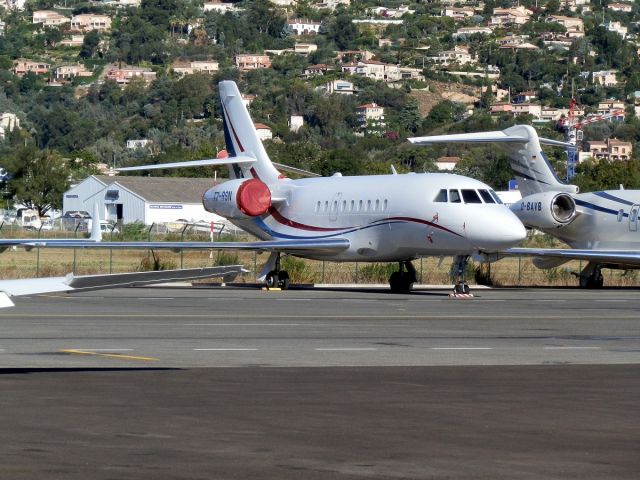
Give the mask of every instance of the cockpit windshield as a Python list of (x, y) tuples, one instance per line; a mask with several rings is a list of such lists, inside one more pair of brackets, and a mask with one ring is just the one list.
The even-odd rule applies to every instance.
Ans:
[(454, 203), (477, 204), (485, 203), (486, 204), (502, 204), (502, 202), (494, 190), (480, 189), (477, 190), (473, 189), (440, 189), (436, 195), (433, 201), (439, 203)]
[(479, 192), (485, 204), (486, 203), (496, 203), (496, 202), (491, 195), (489, 191), (484, 189), (480, 189)]
[(465, 203), (467, 204), (476, 203), (482, 203), (480, 197), (476, 191), (471, 189), (463, 189), (462, 191), (462, 195)]

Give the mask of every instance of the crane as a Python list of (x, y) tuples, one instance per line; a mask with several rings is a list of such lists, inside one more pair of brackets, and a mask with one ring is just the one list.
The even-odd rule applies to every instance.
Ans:
[(622, 109), (615, 109), (603, 114), (595, 115), (587, 117), (582, 120), (577, 119), (576, 110), (577, 101), (573, 98), (571, 99), (567, 117), (559, 121), (559, 124), (565, 133), (565, 141), (575, 146), (567, 150), (566, 181), (569, 182), (575, 174), (575, 167), (577, 163), (578, 151), (577, 146), (583, 139), (583, 133), (582, 128), (587, 125), (601, 121), (607, 120), (615, 117), (624, 116), (626, 110)]

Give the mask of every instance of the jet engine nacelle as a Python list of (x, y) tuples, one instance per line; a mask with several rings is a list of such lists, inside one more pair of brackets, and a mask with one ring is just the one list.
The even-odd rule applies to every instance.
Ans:
[(253, 178), (251, 179), (238, 179), (230, 180), (215, 186), (204, 193), (202, 201), (204, 208), (208, 211), (230, 219), (245, 219), (258, 216), (266, 213), (271, 205), (271, 193), (269, 187), (264, 183), (257, 179)]
[(571, 195), (566, 193), (550, 192), (542, 192), (536, 194), (530, 195), (523, 198), (519, 201), (512, 204), (510, 208), (522, 222), (526, 226), (543, 230), (557, 228), (565, 226), (575, 219), (577, 213), (575, 201)]

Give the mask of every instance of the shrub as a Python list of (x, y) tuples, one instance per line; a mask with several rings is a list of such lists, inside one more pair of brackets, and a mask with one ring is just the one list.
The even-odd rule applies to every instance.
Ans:
[(358, 276), (357, 281), (364, 283), (387, 283), (392, 273), (397, 270), (397, 265), (394, 263), (369, 263), (358, 268)]
[(176, 262), (172, 260), (167, 260), (162, 258), (157, 254), (153, 252), (149, 252), (141, 261), (137, 271), (143, 272), (146, 271), (171, 270), (178, 268)]
[(218, 266), (231, 265), (236, 265), (240, 264), (240, 261), (237, 252), (219, 251), (214, 265)]
[(291, 283), (315, 283), (315, 273), (304, 260), (290, 256), (286, 256), (281, 261), (281, 269), (288, 272)]

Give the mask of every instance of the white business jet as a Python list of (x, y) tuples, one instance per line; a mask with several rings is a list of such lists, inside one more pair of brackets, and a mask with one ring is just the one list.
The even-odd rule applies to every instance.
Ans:
[(571, 148), (570, 144), (538, 137), (534, 128), (526, 125), (517, 125), (502, 131), (409, 138), (413, 144), (426, 145), (438, 143), (496, 143), (507, 152), (523, 198), (511, 205), (511, 209), (527, 227), (532, 227), (556, 237), (569, 245), (572, 249), (513, 248), (504, 253), (519, 255), (532, 255), (537, 266), (541, 268), (553, 268), (572, 260), (581, 260), (589, 262), (580, 274), (580, 286), (586, 288), (597, 288), (603, 285), (602, 268), (625, 269), (640, 269), (640, 233), (638, 229), (638, 212), (640, 208), (640, 190), (614, 190), (580, 193), (575, 185), (564, 184), (558, 178), (541, 148), (541, 144)]
[[(222, 159), (212, 159), (119, 169), (124, 171), (209, 165), (228, 165), (230, 179), (204, 192), (203, 205), (206, 210), (222, 216), (261, 240), (256, 242), (107, 242), (105, 248), (200, 249), (236, 249), (271, 252), (269, 259), (258, 278), (269, 287), (288, 288), (290, 275), (281, 268), (281, 254), (288, 254), (311, 259), (344, 262), (398, 262), (400, 268), (388, 279), (393, 292), (409, 291), (417, 278), (411, 261), (422, 256), (457, 256), (457, 293), (469, 293), (469, 288), (463, 277), (468, 256), (481, 252), (496, 252), (516, 245), (527, 236), (525, 228), (515, 215), (503, 205), (490, 187), (474, 179), (452, 174), (420, 174), (361, 176), (344, 177), (338, 173), (330, 177), (293, 179), (286, 178), (278, 169), (286, 171), (289, 167), (272, 163), (265, 150), (235, 83), (230, 80), (219, 83), (226, 147), (229, 157)], [(25, 240), (0, 241), (0, 245), (26, 245)], [(47, 246), (47, 241), (40, 240), (38, 246)]]

